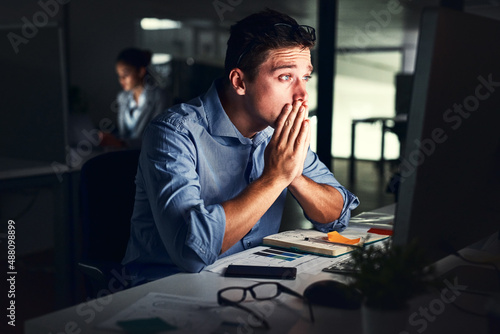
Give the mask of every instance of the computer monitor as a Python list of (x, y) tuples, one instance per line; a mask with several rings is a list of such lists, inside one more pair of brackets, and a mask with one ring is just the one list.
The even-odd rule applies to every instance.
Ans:
[(406, 142), (400, 169), (401, 180), (396, 210), (393, 243), (403, 245), (416, 238), (428, 252), (429, 259), (435, 261), (449, 254), (452, 249), (458, 250), (492, 234), (500, 229), (500, 48), (497, 41), (500, 34), (500, 22), (482, 17), (442, 8), (424, 10), (422, 16)]

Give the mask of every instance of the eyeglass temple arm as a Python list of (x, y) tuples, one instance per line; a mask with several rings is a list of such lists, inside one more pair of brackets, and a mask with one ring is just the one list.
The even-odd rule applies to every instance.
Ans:
[(260, 315), (251, 309), (244, 306), (239, 303), (235, 303), (233, 306), (240, 308), (248, 312), (254, 316), (257, 319), (262, 321), (262, 323), (266, 329), (270, 329), (269, 323), (267, 321), (264, 317), (265, 316)]
[(305, 299), (305, 297), (291, 289), (285, 286), (280, 284), (279, 287), (281, 291), (292, 295), (299, 298), (304, 299)]
[(256, 319), (260, 320), (266, 329), (270, 329), (269, 323), (267, 321), (264, 317), (258, 314), (254, 311), (251, 309), (244, 306), (237, 302), (233, 302), (219, 295), (218, 298), (218, 303), (221, 305), (226, 306), (230, 306), (238, 308), (243, 310), (253, 315)]
[(283, 292), (287, 293), (302, 299), (308, 303), (309, 310), (311, 321), (314, 322), (314, 317), (312, 309), (312, 306), (310, 302), (307, 298), (302, 295), (301, 295), (293, 290), (292, 290), (285, 286), (280, 284), (279, 286), (282, 291)]

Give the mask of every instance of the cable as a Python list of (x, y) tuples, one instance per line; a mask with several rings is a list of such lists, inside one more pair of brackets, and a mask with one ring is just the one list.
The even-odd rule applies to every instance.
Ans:
[(486, 317), (489, 315), (485, 314), (482, 314), (474, 311), (468, 310), (459, 305), (455, 302), (453, 302), (452, 305), (457, 309), (462, 312), (479, 317)]
[[(473, 311), (466, 309), (463, 307), (458, 305), (457, 301), (453, 301), (452, 304), (455, 307), (460, 311), (468, 314), (480, 317), (488, 317), (488, 313), (481, 313)], [(466, 289), (468, 290), (459, 290), (460, 292), (465, 293), (473, 294), (483, 296), (490, 297), (494, 297), (495, 293), (491, 292), (487, 292), (478, 290), (470, 290)]]
[(442, 249), (445, 251), (458, 257), (464, 261), (471, 264), (489, 266), (493, 267), (497, 275), (498, 282), (500, 283), (500, 271), (496, 264), (492, 262), (488, 261), (482, 261), (472, 260), (465, 257), (458, 252), (451, 244), (447, 242), (443, 242), (442, 245)]

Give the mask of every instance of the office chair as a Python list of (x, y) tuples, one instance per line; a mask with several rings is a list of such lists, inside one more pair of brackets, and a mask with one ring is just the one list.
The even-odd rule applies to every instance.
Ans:
[(82, 221), (82, 259), (78, 264), (78, 268), (84, 275), (87, 294), (92, 298), (100, 297), (124, 289), (130, 285), (127, 281), (120, 264), (125, 252), (130, 233), (130, 222), (133, 210), (135, 194), (135, 178), (140, 150), (136, 149), (104, 153), (89, 160), (81, 168), (80, 186)]

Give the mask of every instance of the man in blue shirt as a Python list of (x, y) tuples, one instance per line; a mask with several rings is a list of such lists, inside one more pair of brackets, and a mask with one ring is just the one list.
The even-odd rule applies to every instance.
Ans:
[(232, 26), (225, 61), (225, 78), (214, 81), (207, 93), (184, 104), (175, 106), (151, 122), (145, 132), (136, 181), (137, 189), (129, 243), (123, 262), (136, 283), (160, 278), (179, 271), (198, 272), (220, 258), (259, 245), (264, 237), (278, 232), (287, 191), (299, 202), (306, 216), (316, 228), (322, 231), (343, 230), (348, 224), (350, 213), (359, 203), (357, 198), (337, 182), (333, 175), (309, 148), (310, 134), (306, 86), (312, 71), (310, 48), (314, 47), (315, 33), (313, 28), (299, 25), (291, 17), (271, 10), (249, 16)]

